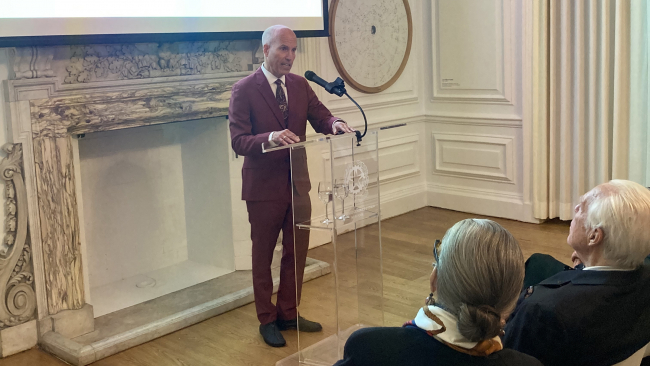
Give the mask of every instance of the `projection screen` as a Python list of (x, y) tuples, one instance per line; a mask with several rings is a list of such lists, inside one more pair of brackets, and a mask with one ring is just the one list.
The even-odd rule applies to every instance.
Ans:
[(283, 24), (295, 30), (299, 37), (316, 36), (328, 36), (327, 17), (327, 0), (112, 0), (108, 2), (97, 2), (90, 0), (28, 0), (29, 6), (5, 6), (0, 13), (0, 47), (15, 46), (96, 43), (139, 42), (225, 39), (247, 39), (260, 37), (263, 30), (273, 24)]

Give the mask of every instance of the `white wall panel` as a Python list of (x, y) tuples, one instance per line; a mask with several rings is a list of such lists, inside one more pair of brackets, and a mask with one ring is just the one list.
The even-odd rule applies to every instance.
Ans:
[(521, 28), (521, 0), (435, 0), (425, 7), (427, 21), (431, 25), (425, 46), (428, 78), (426, 111), (428, 115), (455, 117), (521, 120)]
[[(459, 125), (453, 122), (446, 123), (428, 121), (427, 126), (428, 145), (427, 149), (428, 183), (451, 185), (471, 189), (486, 189), (521, 196), (522, 171), (523, 159), (519, 151), (523, 149), (522, 144), (522, 127), (463, 124)], [(486, 154), (477, 160), (473, 159), (479, 154)]]
[(389, 136), (381, 139), (379, 143), (380, 175), (380, 183), (387, 183), (415, 176), (420, 174), (419, 152), (420, 136), (417, 132), (406, 135), (393, 137), (386, 132), (382, 136)]
[(381, 132), (379, 144), (380, 168), (380, 179), (381, 211), (382, 219), (402, 214), (423, 207), (427, 205), (426, 189), (426, 174), (427, 168), (426, 149), (427, 142), (426, 133), (426, 123), (423, 119), (419, 121), (411, 123), (407, 126), (394, 129), (385, 130)]
[(514, 183), (514, 137), (501, 137), (485, 135), (432, 133), (434, 158), (433, 173), (503, 182)]
[(463, 0), (436, 1), (433, 10), (433, 41), (435, 53), (433, 68), (433, 100), (441, 99), (452, 101), (477, 101), (509, 103), (512, 95), (512, 72), (504, 73), (504, 70), (512, 71), (512, 49), (504, 36), (511, 33), (509, 19), (510, 8), (504, 5), (504, 0), (486, 1)]
[(428, 81), (426, 91), (427, 95), (425, 105), (427, 128), (427, 177), (428, 205), (481, 214), (531, 221), (530, 200), (524, 197), (524, 159), (523, 126), (525, 122), (523, 114), (523, 65), (524, 43), (523, 0), (432, 0), (428, 5), (425, 1), (424, 16), (431, 27), (424, 46)]

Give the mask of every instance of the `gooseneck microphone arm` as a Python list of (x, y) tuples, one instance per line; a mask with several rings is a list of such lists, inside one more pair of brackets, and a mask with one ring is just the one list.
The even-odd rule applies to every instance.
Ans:
[(364, 131), (362, 135), (360, 131), (355, 131), (356, 136), (357, 140), (357, 146), (360, 146), (360, 142), (361, 142), (363, 137), (365, 137), (367, 130), (368, 123), (367, 122), (366, 116), (363, 110), (359, 105), (346, 91), (345, 94), (358, 108), (362, 114), (362, 115), (364, 119)]
[(339, 77), (333, 82), (329, 83), (316, 75), (313, 71), (305, 71), (305, 78), (310, 81), (314, 82), (322, 87), (331, 94), (334, 94), (340, 97), (346, 95), (358, 108), (361, 112), (363, 116), (364, 120), (364, 131), (362, 135), (360, 131), (355, 131), (357, 142), (357, 146), (360, 146), (360, 143), (365, 136), (367, 132), (367, 119), (365, 114), (363, 110), (357, 102), (349, 95), (345, 89), (344, 81)]

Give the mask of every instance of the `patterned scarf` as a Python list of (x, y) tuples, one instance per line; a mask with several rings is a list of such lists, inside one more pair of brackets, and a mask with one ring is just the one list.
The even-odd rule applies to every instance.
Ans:
[(455, 350), (464, 353), (474, 356), (480, 356), (485, 357), (503, 348), (500, 338), (497, 336), (491, 339), (475, 342), (470, 341), (460, 334), (457, 327), (457, 318), (450, 313), (434, 305), (429, 305), (420, 309), (414, 320), (406, 322), (402, 327), (411, 327), (420, 329), (424, 331), (429, 335), (442, 343)]

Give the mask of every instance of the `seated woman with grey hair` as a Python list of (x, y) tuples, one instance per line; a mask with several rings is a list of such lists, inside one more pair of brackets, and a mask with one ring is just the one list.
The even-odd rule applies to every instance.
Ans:
[[(441, 242), (436, 240), (433, 250), (435, 262), (430, 278), (431, 294), (426, 305), (419, 311), (414, 320), (408, 322), (401, 327), (365, 328), (352, 333), (345, 346), (344, 357), (334, 366), (393, 365), (427, 366), (440, 365), (525, 365), (542, 366), (540, 362), (531, 356), (503, 348), (499, 337), (503, 331), (504, 321), (514, 308), (517, 297), (522, 287), (524, 272), (523, 256), (518, 244), (510, 233), (494, 221), (482, 219), (467, 219), (457, 223), (446, 233)], [(433, 292), (437, 292), (437, 299), (433, 299)]]

